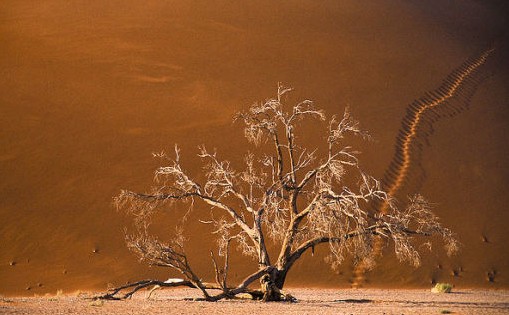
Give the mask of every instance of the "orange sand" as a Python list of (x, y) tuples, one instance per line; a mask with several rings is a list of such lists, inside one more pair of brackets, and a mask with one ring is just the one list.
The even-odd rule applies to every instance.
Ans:
[[(216, 148), (235, 164), (246, 147), (238, 126), (230, 124), (233, 113), (251, 103), (272, 96), (278, 81), (294, 86), (298, 97), (313, 99), (330, 114), (341, 113), (346, 104), (377, 141), (358, 144), (363, 152), (360, 160), (367, 171), (381, 179), (392, 158), (396, 136), (407, 105), (427, 91), (433, 90), (450, 71), (494, 41), (497, 48), (494, 74), (478, 87), (468, 110), (452, 118), (436, 121), (420, 164), (425, 172), (420, 192), (437, 205), (437, 213), (464, 244), (460, 255), (448, 260), (440, 250), (424, 255), (422, 268), (417, 269), (399, 264), (388, 250), (376, 271), (367, 274), (366, 286), (429, 287), (432, 280), (452, 282), (458, 287), (509, 288), (509, 254), (506, 244), (509, 228), (509, 170), (507, 166), (509, 125), (509, 76), (507, 28), (507, 5), (502, 1), (305, 1), (259, 1), (241, 5), (225, 1), (200, 2), (186, 1), (75, 1), (53, 0), (31, 1), (5, 0), (0, 3), (0, 244), (0, 293), (6, 295), (29, 295), (80, 289), (103, 289), (109, 284), (150, 277), (168, 278), (168, 271), (150, 269), (136, 262), (136, 258), (124, 248), (123, 227), (128, 221), (112, 209), (111, 198), (122, 188), (142, 191), (150, 186), (153, 170), (159, 164), (150, 154), (180, 143), (189, 173), (199, 173), (196, 145), (204, 143)], [(290, 272), (289, 285), (350, 286), (352, 267), (348, 262), (337, 275), (324, 266), (319, 249), (313, 258), (309, 255)], [(208, 231), (189, 225), (189, 252), (193, 263), (202, 275), (211, 276), (211, 262), (201, 259), (213, 245), (198, 246)], [(242, 277), (253, 265), (239, 259), (233, 276)], [(174, 227), (159, 226), (163, 234)], [(310, 145), (314, 139), (303, 136), (302, 140)]]

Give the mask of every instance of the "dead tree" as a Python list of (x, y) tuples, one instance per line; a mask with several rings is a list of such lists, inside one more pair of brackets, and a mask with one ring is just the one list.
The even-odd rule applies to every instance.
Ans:
[[(114, 289), (101, 298), (127, 298), (140, 289), (153, 285), (168, 286), (187, 286), (200, 290), (207, 301), (232, 298), (241, 293), (249, 293), (254, 298), (260, 298), (266, 301), (293, 300), (291, 296), (282, 291), (289, 271), (304, 253), (318, 246), (328, 246), (327, 261), (335, 268), (349, 255), (364, 263), (372, 261), (370, 256), (375, 238), (382, 238), (393, 242), (396, 256), (418, 267), (420, 260), (419, 253), (414, 245), (415, 236), (439, 235), (449, 253), (456, 251), (458, 246), (452, 232), (442, 226), (426, 201), (420, 196), (413, 197), (405, 209), (398, 210), (388, 194), (381, 189), (379, 181), (363, 172), (359, 166), (358, 153), (344, 142), (349, 135), (368, 137), (347, 109), (340, 120), (335, 117), (327, 120), (324, 111), (315, 109), (312, 101), (305, 100), (293, 105), (287, 105), (290, 89), (279, 85), (276, 97), (253, 105), (245, 112), (238, 113), (234, 119), (243, 124), (245, 136), (250, 143), (267, 152), (259, 157), (249, 153), (245, 156), (245, 165), (242, 170), (235, 170), (231, 164), (203, 146), (199, 148), (199, 156), (205, 164), (205, 183), (200, 183), (183, 169), (179, 150), (175, 145), (175, 154), (172, 158), (163, 153), (157, 155), (168, 161), (168, 165), (158, 168), (155, 172), (156, 187), (149, 193), (140, 193), (124, 190), (115, 198), (116, 206), (121, 210), (133, 215), (138, 229), (136, 233), (127, 236), (128, 247), (139, 254), (141, 259), (153, 265), (172, 268), (182, 274), (182, 280), (162, 281), (146, 280)], [(172, 243), (166, 244), (149, 235), (147, 228), (154, 213), (171, 205), (194, 205), (197, 201), (213, 207), (214, 214), (207, 223), (214, 224), (214, 234), (218, 240), (218, 251), (224, 263), (222, 267), (211, 251), (213, 265), (216, 275), (214, 284), (206, 283), (194, 272), (185, 253), (182, 237), (177, 237)], [(258, 269), (235, 286), (228, 283), (230, 245), (236, 246), (237, 251), (253, 259)], [(327, 132), (321, 147), (310, 149), (298, 144), (296, 133), (304, 120), (315, 120)], [(391, 209), (385, 213), (370, 213), (370, 202), (388, 203)], [(268, 245), (278, 250), (277, 256), (270, 256)], [(253, 289), (251, 285), (259, 281), (261, 285), (259, 290)]]

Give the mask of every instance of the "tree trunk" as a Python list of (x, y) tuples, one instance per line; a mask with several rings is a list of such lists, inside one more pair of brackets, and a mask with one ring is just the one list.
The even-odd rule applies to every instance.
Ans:
[(273, 279), (274, 283), (278, 289), (282, 290), (285, 282), (288, 270), (286, 269), (283, 270), (277, 270), (274, 280)]
[(286, 294), (282, 291), (286, 278), (288, 270), (279, 270), (275, 268), (271, 272), (266, 274), (260, 279), (261, 285), (261, 289), (264, 295), (262, 300), (266, 302), (273, 301), (294, 301), (294, 299), (290, 294)]

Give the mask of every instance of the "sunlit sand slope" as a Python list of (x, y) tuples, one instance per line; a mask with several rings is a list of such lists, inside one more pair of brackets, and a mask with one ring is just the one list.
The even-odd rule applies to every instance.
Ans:
[[(387, 248), (377, 270), (366, 274), (366, 286), (428, 286), (431, 281), (448, 281), (460, 286), (509, 287), (509, 252), (504, 244), (509, 232), (508, 186), (509, 87), (506, 5), (503, 1), (287, 1), (259, 1), (250, 3), (174, 1), (21, 1), (8, 0), (0, 2), (0, 278), (0, 294), (29, 294), (93, 288), (102, 290), (109, 284), (150, 277), (168, 277), (167, 271), (146, 268), (124, 248), (123, 229), (128, 221), (111, 207), (111, 199), (122, 187), (141, 191), (149, 187), (158, 162), (150, 154), (180, 143), (190, 173), (200, 172), (195, 146), (204, 143), (216, 148), (235, 165), (246, 147), (238, 126), (230, 124), (233, 113), (251, 103), (271, 96), (278, 81), (294, 86), (297, 97), (312, 99), (329, 114), (340, 113), (347, 104), (376, 141), (358, 144), (362, 150), (361, 163), (366, 170), (382, 180), (387, 172), (404, 173), (404, 161), (390, 167), (396, 142), (403, 149), (406, 143), (398, 134), (403, 119), (420, 112), (422, 106), (407, 114), (407, 105), (448, 80), (438, 94), (421, 100), (427, 105), (446, 97), (467, 68), (454, 72), (464, 61), (494, 43), (487, 76), (475, 81), (475, 95), (459, 83), (451, 113), (440, 112), (426, 141), (419, 143), (419, 171), (405, 180), (386, 176), (386, 184), (400, 186), (401, 203), (415, 187), (436, 205), (437, 213), (457, 234), (464, 247), (458, 256), (448, 260), (439, 249), (423, 256), (423, 267), (416, 269), (398, 264)], [(353, 278), (352, 266), (347, 263), (338, 274), (329, 271), (318, 248), (314, 257), (308, 256), (289, 275), (289, 283), (348, 287)], [(193, 265), (208, 277), (213, 270), (207, 257), (212, 242), (201, 248), (199, 239), (208, 233), (202, 226), (188, 226), (189, 250)], [(243, 277), (247, 265), (235, 267), (233, 277)], [(156, 224), (162, 235), (174, 229)], [(302, 137), (311, 146), (314, 139)], [(204, 218), (197, 207), (196, 218)], [(462, 105), (468, 97), (468, 109)]]

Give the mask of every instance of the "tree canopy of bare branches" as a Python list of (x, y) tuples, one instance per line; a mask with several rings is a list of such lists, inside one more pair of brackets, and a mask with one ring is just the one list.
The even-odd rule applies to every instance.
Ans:
[[(124, 190), (114, 199), (117, 208), (133, 215), (138, 230), (127, 235), (128, 246), (149, 264), (171, 268), (181, 273), (183, 279), (178, 281), (143, 281), (115, 289), (103, 298), (117, 298), (120, 291), (127, 289), (131, 291), (122, 297), (128, 297), (138, 290), (150, 285), (171, 286), (184, 285), (200, 289), (205, 300), (214, 301), (225, 298), (232, 298), (241, 293), (247, 293), (267, 301), (292, 299), (282, 290), (289, 271), (307, 250), (314, 250), (315, 246), (328, 246), (328, 261), (333, 268), (339, 266), (346, 257), (353, 256), (364, 263), (374, 261), (370, 256), (375, 238), (382, 238), (392, 242), (399, 260), (418, 266), (421, 258), (413, 240), (418, 236), (438, 235), (442, 238), (448, 253), (456, 252), (458, 245), (451, 230), (443, 227), (422, 196), (413, 197), (406, 208), (398, 209), (392, 199), (381, 187), (379, 181), (362, 171), (358, 158), (359, 153), (346, 143), (349, 136), (369, 137), (346, 107), (342, 116), (329, 118), (308, 99), (289, 105), (288, 94), (293, 90), (279, 85), (275, 97), (251, 106), (244, 112), (238, 113), (234, 119), (243, 125), (244, 134), (250, 144), (265, 152), (258, 155), (246, 153), (244, 168), (236, 170), (229, 161), (220, 158), (217, 152), (201, 146), (198, 154), (204, 165), (204, 182), (199, 182), (182, 167), (180, 149), (176, 145), (173, 155), (157, 154), (168, 162), (155, 171), (155, 187), (147, 194)], [(213, 234), (218, 240), (217, 256), (211, 251), (211, 266), (216, 271), (215, 284), (206, 283), (193, 270), (186, 255), (182, 238), (177, 236), (172, 243), (165, 243), (150, 235), (147, 228), (154, 213), (172, 204), (181, 207), (183, 216), (198, 202), (206, 204), (223, 215), (213, 216), (206, 222), (215, 225)], [(234, 286), (228, 282), (229, 256), (234, 245), (236, 249), (233, 253), (241, 253), (251, 258), (257, 266), (256, 271)], [(325, 137), (315, 140), (316, 148), (306, 148), (299, 143), (296, 133), (305, 119), (314, 122), (324, 130)], [(386, 202), (390, 210), (385, 213), (377, 213), (369, 206), (373, 202)], [(252, 284), (258, 280), (261, 284), (260, 290), (253, 289)], [(269, 245), (278, 249), (269, 251)]]

